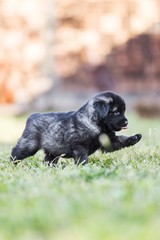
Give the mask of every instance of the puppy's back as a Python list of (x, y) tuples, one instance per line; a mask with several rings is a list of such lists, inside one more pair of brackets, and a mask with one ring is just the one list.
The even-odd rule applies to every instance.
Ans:
[(49, 127), (50, 124), (55, 124), (60, 121), (64, 121), (71, 116), (74, 112), (73, 111), (71, 112), (57, 112), (39, 113), (34, 113), (28, 117), (28, 118), (26, 122), (26, 127), (31, 130), (36, 130), (40, 131), (44, 130)]

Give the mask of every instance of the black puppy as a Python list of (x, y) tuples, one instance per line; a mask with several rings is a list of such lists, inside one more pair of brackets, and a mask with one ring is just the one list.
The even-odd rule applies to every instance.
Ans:
[(124, 115), (125, 111), (125, 102), (121, 97), (111, 92), (102, 92), (90, 100), (83, 106), (79, 110), (65, 113), (43, 113), (45, 114), (38, 113), (32, 114), (28, 119), (23, 133), (16, 146), (12, 149), (11, 160), (16, 163), (18, 159), (21, 160), (36, 153), (39, 149), (43, 149), (45, 153), (45, 161), (50, 164), (51, 163), (56, 164), (60, 156), (67, 158), (74, 158), (76, 164), (80, 163), (84, 164), (88, 162), (88, 155), (93, 153), (98, 149), (102, 147), (99, 140), (100, 134), (107, 134), (110, 140), (113, 151), (136, 144), (141, 138), (140, 133), (130, 137), (120, 136), (116, 136), (115, 132), (127, 127), (128, 121)]

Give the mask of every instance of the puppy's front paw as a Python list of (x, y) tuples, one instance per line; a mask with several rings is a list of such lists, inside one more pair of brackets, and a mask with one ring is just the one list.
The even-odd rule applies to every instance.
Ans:
[(136, 135), (129, 137), (126, 141), (126, 145), (129, 146), (135, 145), (135, 144), (141, 140), (142, 136), (141, 134), (136, 134)]

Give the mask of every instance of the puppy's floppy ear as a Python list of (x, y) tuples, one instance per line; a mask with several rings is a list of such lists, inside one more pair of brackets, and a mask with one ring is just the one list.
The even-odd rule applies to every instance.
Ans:
[(95, 101), (93, 105), (98, 114), (101, 119), (106, 118), (108, 114), (110, 106), (110, 103), (102, 100), (99, 100)]

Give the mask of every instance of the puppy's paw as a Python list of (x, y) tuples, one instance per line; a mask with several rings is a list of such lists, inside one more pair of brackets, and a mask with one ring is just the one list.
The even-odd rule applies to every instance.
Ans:
[(140, 141), (142, 137), (142, 135), (140, 134), (136, 134), (136, 135), (129, 137), (126, 141), (126, 146), (130, 146), (134, 145)]
[(21, 160), (17, 160), (16, 157), (10, 156), (10, 161), (16, 166), (20, 161)]

